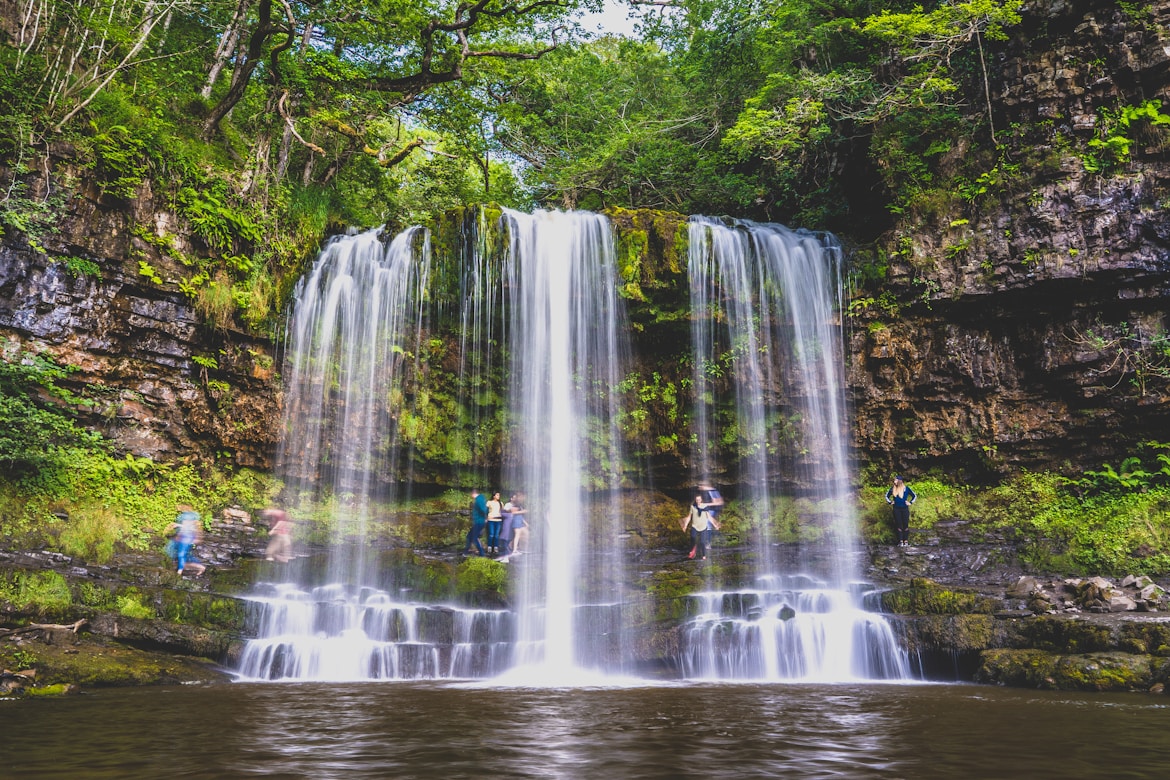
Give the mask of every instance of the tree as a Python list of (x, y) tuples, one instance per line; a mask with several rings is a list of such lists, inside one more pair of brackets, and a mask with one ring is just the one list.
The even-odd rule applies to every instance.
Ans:
[(565, 47), (551, 54), (523, 76), (486, 84), (487, 108), (495, 113), (495, 138), (503, 151), (525, 162), (524, 179), (534, 189), (539, 200), (566, 207), (596, 208), (617, 204), (686, 210), (701, 149), (711, 143), (709, 105), (695, 105), (675, 74), (666, 55), (656, 45), (608, 37), (586, 45)]
[[(534, 60), (557, 46), (557, 21), (577, 6), (577, 0), (534, 0), (526, 4), (492, 0), (442, 3), (422, 9), (417, 4), (394, 0), (364, 6), (332, 4), (294, 8), (287, 0), (259, 0), (243, 54), (237, 59), (230, 84), (203, 121), (203, 136), (210, 139), (261, 73), (282, 121), (292, 128), (297, 121), (306, 121), (315, 129), (329, 129), (356, 142), (361, 142), (365, 123), (379, 116), (418, 104), (431, 89), (465, 79), (469, 62), (488, 59)], [(294, 117), (287, 93), (295, 86), (322, 101), (305, 106), (308, 116)], [(405, 159), (387, 154), (373, 143), (359, 143), (360, 149), (386, 162)], [(286, 63), (283, 58), (298, 37), (307, 42), (296, 64)], [(327, 154), (323, 146), (306, 140), (294, 127), (293, 135), (316, 154)], [(359, 111), (337, 111), (339, 96)]]

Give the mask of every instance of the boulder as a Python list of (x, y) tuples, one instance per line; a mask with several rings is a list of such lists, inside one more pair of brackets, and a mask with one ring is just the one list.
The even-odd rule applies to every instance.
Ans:
[(1007, 595), (1012, 598), (1027, 598), (1037, 591), (1041, 590), (1041, 586), (1038, 580), (1034, 576), (1025, 575), (1018, 578), (1017, 582), (1008, 588)]
[(1127, 595), (1114, 593), (1109, 599), (1108, 605), (1110, 612), (1117, 612), (1132, 611), (1136, 610), (1137, 606), (1136, 602)]

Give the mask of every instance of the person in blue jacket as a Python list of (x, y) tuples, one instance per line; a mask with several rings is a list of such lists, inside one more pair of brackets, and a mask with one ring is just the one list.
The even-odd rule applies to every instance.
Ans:
[(895, 530), (898, 540), (898, 547), (909, 547), (909, 531), (910, 507), (916, 500), (916, 493), (904, 482), (900, 476), (895, 476), (891, 487), (885, 495), (886, 502), (892, 506)]
[(469, 555), (473, 541), (481, 558), (486, 554), (480, 539), (483, 534), (488, 518), (488, 509), (486, 496), (478, 490), (471, 490), (471, 514), (472, 526), (466, 537), (465, 545), (462, 555)]

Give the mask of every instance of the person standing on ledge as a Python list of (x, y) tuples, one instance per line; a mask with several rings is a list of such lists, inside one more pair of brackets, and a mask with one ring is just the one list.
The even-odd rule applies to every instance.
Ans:
[(471, 516), (472, 526), (466, 537), (463, 555), (469, 555), (473, 541), (481, 558), (485, 555), (485, 550), (480, 541), (487, 521), (488, 511), (486, 497), (478, 490), (471, 490)]
[(703, 502), (703, 494), (696, 495), (690, 507), (687, 515), (680, 521), (684, 533), (689, 529), (694, 545), (687, 558), (693, 559), (697, 557), (701, 560), (705, 561), (707, 557), (707, 551), (710, 544), (713, 530), (719, 528), (708, 505)]
[(904, 482), (900, 476), (895, 476), (891, 487), (885, 495), (886, 502), (892, 506), (895, 530), (898, 540), (898, 547), (908, 547), (910, 511), (910, 507), (916, 500), (916, 493)]
[(269, 533), (270, 539), (265, 552), (266, 560), (286, 563), (293, 559), (291, 536), (292, 530), (292, 521), (288, 513), (281, 509), (275, 507), (271, 507), (264, 510), (259, 514), (269, 523)]
[(500, 536), (503, 524), (502, 509), (503, 505), (500, 499), (500, 494), (498, 491), (492, 494), (492, 498), (486, 501), (487, 511), (488, 549), (492, 555), (500, 555)]

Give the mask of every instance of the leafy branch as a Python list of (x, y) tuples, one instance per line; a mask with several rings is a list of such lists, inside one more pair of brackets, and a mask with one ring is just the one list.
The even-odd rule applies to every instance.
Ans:
[(1144, 333), (1142, 327), (1134, 328), (1124, 322), (1119, 324), (1114, 332), (1088, 330), (1082, 331), (1076, 330), (1068, 337), (1071, 342), (1081, 348), (1100, 354), (1106, 362), (1104, 367), (1090, 369), (1091, 373), (1100, 376), (1117, 376), (1116, 381), (1107, 387), (1114, 389), (1129, 377), (1142, 396), (1146, 395), (1149, 383), (1153, 380), (1170, 381), (1170, 335), (1160, 330), (1152, 334)]

